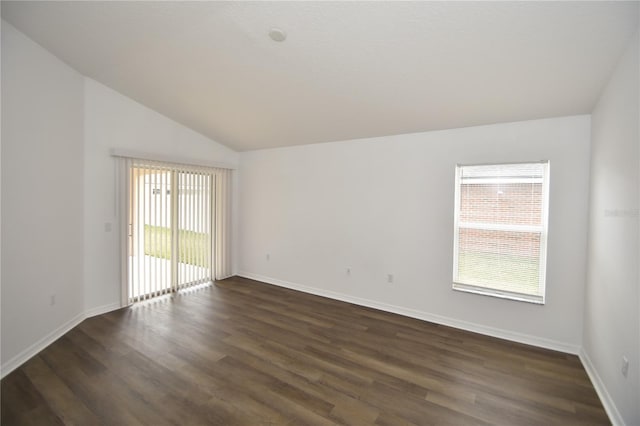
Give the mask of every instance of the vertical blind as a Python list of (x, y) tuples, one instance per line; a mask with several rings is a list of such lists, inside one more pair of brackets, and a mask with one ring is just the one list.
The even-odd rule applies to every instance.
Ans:
[(232, 171), (229, 169), (217, 169), (216, 173), (215, 188), (215, 239), (215, 254), (214, 261), (215, 279), (221, 279), (228, 278), (232, 273), (232, 261), (230, 248), (231, 244), (231, 227), (230, 223), (231, 215), (231, 185)]
[(475, 292), (537, 303), (544, 303), (545, 290), (548, 201), (548, 161), (539, 163), (456, 166), (456, 193), (454, 247), (454, 289)]
[(228, 277), (231, 273), (230, 244), (230, 201), (231, 169), (201, 167), (131, 158), (120, 158), (121, 192), (125, 194), (121, 212), (124, 218), (126, 238), (122, 245), (123, 258), (123, 303), (127, 304), (175, 291), (190, 286)]

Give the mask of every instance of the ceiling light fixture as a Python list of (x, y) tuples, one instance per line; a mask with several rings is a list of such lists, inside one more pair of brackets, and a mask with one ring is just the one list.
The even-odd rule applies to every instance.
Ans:
[(286, 32), (285, 33), (282, 29), (275, 27), (269, 31), (269, 37), (273, 40), (277, 42), (283, 42), (286, 38), (287, 37)]

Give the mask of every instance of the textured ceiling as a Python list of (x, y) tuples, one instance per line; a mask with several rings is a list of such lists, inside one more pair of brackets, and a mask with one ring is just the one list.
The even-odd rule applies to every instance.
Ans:
[[(234, 149), (245, 150), (359, 138), (584, 113), (589, 113), (630, 37), (638, 27), (638, 2), (167, 2), (2, 2), (2, 17), (82, 73), (199, 132)], [(270, 27), (284, 28), (289, 37), (281, 44), (267, 37)]]

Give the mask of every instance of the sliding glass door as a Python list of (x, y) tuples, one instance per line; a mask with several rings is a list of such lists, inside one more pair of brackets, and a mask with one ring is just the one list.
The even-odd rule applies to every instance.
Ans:
[(129, 167), (128, 227), (128, 291), (129, 303), (142, 300), (193, 285), (213, 281), (213, 224), (215, 173), (207, 170), (183, 170), (175, 165), (137, 161)]

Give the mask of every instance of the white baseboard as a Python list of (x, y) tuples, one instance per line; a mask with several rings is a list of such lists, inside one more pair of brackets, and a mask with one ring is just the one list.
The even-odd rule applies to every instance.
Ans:
[(265, 276), (244, 271), (240, 271), (239, 276), (311, 294), (368, 307), (430, 322), (507, 340), (558, 351), (576, 355), (580, 354), (580, 346), (497, 328), (485, 326), (444, 316), (376, 301), (353, 296), (272, 278)]
[(109, 312), (119, 309), (122, 307), (120, 303), (116, 302), (117, 303), (113, 303), (104, 305), (94, 308), (90, 309), (85, 312), (85, 319), (89, 318)]
[[(236, 275), (243, 277), (303, 292), (372, 308), (409, 317), (512, 341), (578, 355), (611, 421), (614, 426), (626, 426), (616, 406), (587, 354), (584, 349), (578, 346), (502, 329), (484, 326), (443, 316), (348, 295), (289, 282), (247, 272), (240, 272)], [(4, 377), (86, 319), (121, 308), (120, 303), (113, 303), (90, 309), (77, 315), (54, 330), (0, 366), (0, 379)]]
[(579, 355), (581, 361), (601, 401), (610, 420), (614, 426), (625, 426), (625, 423), (607, 389), (590, 359), (584, 348), (581, 348)]
[(121, 308), (120, 303), (113, 303), (90, 309), (77, 315), (54, 330), (9, 360), (3, 363), (0, 367), (0, 378), (3, 378), (17, 368), (44, 349), (86, 319), (98, 315)]
[(0, 368), (1, 372), (0, 378), (4, 378), (8, 374), (41, 351), (80, 323), (85, 319), (84, 313), (80, 313), (51, 332), (6, 362), (3, 362)]

